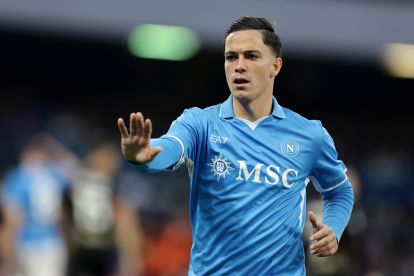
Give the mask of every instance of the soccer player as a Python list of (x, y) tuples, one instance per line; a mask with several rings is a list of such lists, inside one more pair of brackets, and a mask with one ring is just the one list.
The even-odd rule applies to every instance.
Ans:
[(66, 268), (66, 247), (60, 223), (62, 218), (62, 203), (63, 195), (69, 184), (68, 180), (61, 174), (61, 170), (53, 161), (52, 155), (56, 153), (55, 141), (46, 134), (37, 134), (25, 145), (21, 153), (19, 165), (6, 175), (3, 196), (5, 211), (5, 223), (2, 235), (0, 239), (0, 257), (4, 262), (4, 275), (29, 275), (34, 276), (49, 275), (64, 276)]
[(193, 242), (189, 275), (305, 275), (304, 254), (301, 238), (306, 217), (306, 186), (311, 181), (324, 199), (323, 221), (319, 220), (313, 213), (309, 211), (309, 219), (313, 227), (311, 253), (320, 256), (330, 256), (338, 250), (338, 242), (349, 219), (353, 204), (353, 191), (346, 175), (344, 163), (337, 159), (337, 153), (332, 139), (319, 121), (309, 120), (290, 110), (279, 105), (273, 94), (274, 79), (282, 68), (281, 43), (270, 22), (264, 18), (242, 17), (230, 26), (225, 37), (225, 72), (228, 86), (231, 94), (225, 102), (205, 109), (193, 108), (186, 110), (171, 126), (168, 133), (157, 139), (151, 139), (152, 125), (150, 119), (145, 119), (141, 113), (131, 113), (129, 131), (122, 118), (118, 119), (123, 154), (129, 162), (144, 170), (172, 170), (184, 163), (189, 169), (191, 186), (190, 209)]

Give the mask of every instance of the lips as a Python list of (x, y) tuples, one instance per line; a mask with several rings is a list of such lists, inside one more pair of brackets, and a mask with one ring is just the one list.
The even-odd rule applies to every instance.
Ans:
[(235, 78), (233, 79), (233, 83), (237, 89), (244, 89), (250, 82), (250, 81), (244, 78), (242, 78), (238, 77), (240, 78)]
[(238, 84), (244, 84), (249, 83), (249, 81), (243, 78), (235, 78), (233, 81), (233, 83)]

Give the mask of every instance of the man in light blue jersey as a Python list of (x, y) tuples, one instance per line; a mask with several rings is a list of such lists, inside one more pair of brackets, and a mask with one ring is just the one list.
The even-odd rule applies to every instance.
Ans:
[(270, 22), (264, 18), (242, 17), (231, 25), (225, 36), (225, 74), (231, 94), (224, 103), (202, 109), (192, 108), (187, 110), (172, 124), (168, 133), (157, 139), (151, 139), (152, 122), (139, 113), (131, 113), (129, 131), (122, 118), (118, 119), (123, 154), (127, 160), (141, 169), (150, 171), (172, 170), (184, 163), (189, 169), (191, 186), (190, 209), (193, 242), (189, 275), (305, 275), (304, 254), (301, 238), (306, 217), (306, 185), (311, 181), (324, 198), (324, 209), (322, 222), (310, 211), (309, 216), (313, 229), (311, 253), (320, 256), (329, 256), (336, 253), (341, 235), (349, 219), (353, 204), (353, 191), (345, 173), (346, 169), (342, 161), (337, 159), (337, 153), (332, 139), (319, 121), (309, 120), (286, 108), (280, 106), (273, 95), (274, 79), (282, 67), (281, 44)]
[(52, 275), (61, 276), (65, 275), (67, 257), (65, 241), (61, 227), (63, 196), (69, 184), (68, 179), (63, 176), (60, 169), (53, 161), (52, 155), (57, 153), (54, 140), (46, 134), (37, 134), (26, 144), (21, 153), (19, 166), (10, 170), (6, 177), (2, 196), (4, 201), (5, 221), (3, 232), (0, 238), (0, 257), (4, 262), (3, 268), (5, 275), (29, 275), (33, 276)]

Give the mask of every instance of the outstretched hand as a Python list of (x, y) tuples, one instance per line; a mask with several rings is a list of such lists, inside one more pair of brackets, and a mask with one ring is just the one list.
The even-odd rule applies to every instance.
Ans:
[(312, 225), (312, 233), (310, 240), (312, 243), (310, 247), (311, 253), (319, 257), (324, 257), (334, 255), (338, 249), (338, 245), (337, 241), (336, 236), (332, 229), (324, 224), (321, 223), (315, 214), (311, 210), (308, 213), (309, 220)]
[(155, 158), (157, 154), (162, 151), (162, 147), (151, 147), (150, 142), (152, 131), (152, 124), (150, 119), (146, 119), (145, 122), (143, 115), (139, 112), (135, 113), (130, 113), (130, 122), (129, 133), (122, 117), (117, 120), (118, 126), (121, 136), (121, 144), (122, 152), (124, 156), (128, 161), (140, 164), (144, 164), (149, 162)]

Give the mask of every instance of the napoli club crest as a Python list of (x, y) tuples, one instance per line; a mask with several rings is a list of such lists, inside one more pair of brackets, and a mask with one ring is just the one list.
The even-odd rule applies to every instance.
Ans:
[(292, 141), (287, 140), (282, 142), (281, 146), (282, 152), (291, 157), (294, 157), (298, 155), (299, 153), (299, 146), (297, 142), (293, 141)]

